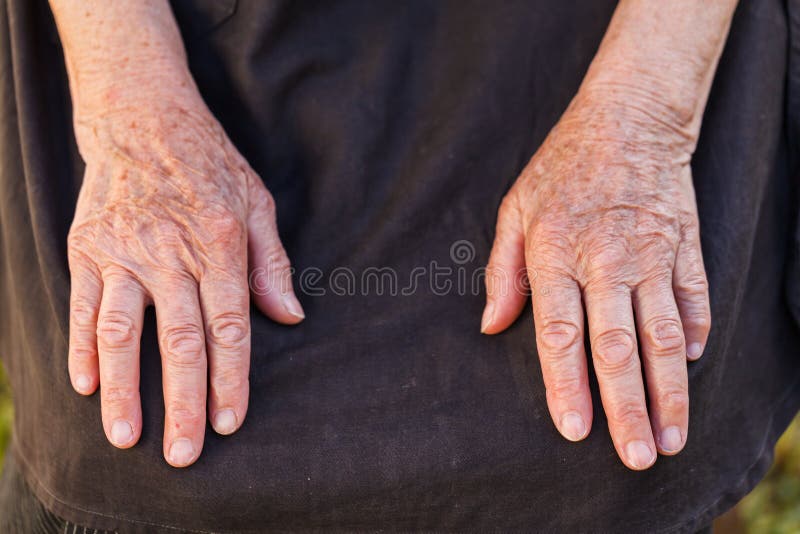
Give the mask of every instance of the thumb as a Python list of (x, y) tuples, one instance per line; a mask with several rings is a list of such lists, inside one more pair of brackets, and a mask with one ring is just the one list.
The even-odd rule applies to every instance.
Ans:
[(508, 193), (499, 207), (495, 238), (487, 267), (486, 278), (487, 301), (484, 311), (481, 326), (481, 332), (487, 334), (496, 334), (508, 328), (520, 314), (527, 300), (527, 279), (525, 270), (524, 239), (520, 214), (514, 193)]
[(305, 316), (302, 307), (295, 295), (292, 284), (291, 264), (278, 234), (274, 199), (257, 176), (251, 179), (249, 212), (247, 221), (248, 231), (248, 250), (249, 284), (256, 306), (266, 315), (277, 322), (285, 324), (296, 324), (303, 320)]

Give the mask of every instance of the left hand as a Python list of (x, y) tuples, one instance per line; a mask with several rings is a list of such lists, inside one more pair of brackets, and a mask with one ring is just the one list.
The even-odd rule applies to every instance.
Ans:
[[(700, 358), (711, 326), (708, 293), (700, 243), (697, 211), (689, 163), (694, 141), (685, 131), (653, 116), (654, 103), (629, 101), (619, 106), (595, 91), (590, 95), (579, 94), (507, 194), (499, 210), (496, 236), (487, 271), (487, 302), (481, 331), (492, 335), (508, 328), (524, 308), (526, 294), (516, 289), (527, 275), (530, 281), (537, 342), (550, 413), (560, 432), (569, 440), (581, 440), (588, 434), (593, 418), (584, 341), (584, 310), (587, 315), (592, 356), (613, 443), (622, 461), (632, 469), (646, 469), (656, 461), (655, 449), (666, 455), (681, 451), (687, 438), (689, 397), (686, 359)], [(645, 382), (650, 400), (649, 412), (645, 400)]]

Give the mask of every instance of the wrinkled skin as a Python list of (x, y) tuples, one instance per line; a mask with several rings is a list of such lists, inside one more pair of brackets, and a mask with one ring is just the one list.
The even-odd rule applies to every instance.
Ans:
[(248, 267), (261, 273), (259, 291), (253, 295), (257, 306), (272, 319), (290, 325), (302, 320), (303, 312), (291, 289), (289, 262), (277, 234), (274, 204), (263, 183), (235, 149), (199, 97), (156, 106), (150, 101), (106, 107), (103, 114), (76, 117), (76, 132), (86, 171), (69, 238), (68, 254), (72, 279), (69, 366), (73, 387), (85, 396), (100, 388), (105, 436), (118, 448), (132, 447), (140, 437), (142, 422), (139, 389), (139, 344), (145, 307), (155, 305), (162, 358), (165, 407), (164, 456), (171, 465), (181, 467), (195, 462), (202, 449), (207, 416), (218, 433), (231, 434), (241, 425), (247, 411), (250, 340)]
[[(615, 105), (612, 99), (579, 94), (507, 194), (499, 210), (495, 240), (488, 267), (487, 286), (488, 300), (481, 329), (486, 333), (498, 333), (508, 327), (520, 313), (528, 297), (518, 288), (526, 275), (530, 284), (537, 343), (550, 413), (559, 431), (571, 441), (583, 439), (591, 429), (592, 413), (584, 339), (588, 337), (610, 433), (620, 458), (631, 469), (644, 469), (655, 463), (656, 453), (675, 454), (686, 444), (688, 421), (687, 361), (701, 356), (710, 326), (708, 293), (700, 246), (697, 211), (689, 164), (695, 140), (684, 129), (671, 127), (648, 112), (648, 103)], [(588, 332), (584, 332), (584, 317), (588, 318)], [(645, 388), (649, 396), (649, 411), (645, 401)]]

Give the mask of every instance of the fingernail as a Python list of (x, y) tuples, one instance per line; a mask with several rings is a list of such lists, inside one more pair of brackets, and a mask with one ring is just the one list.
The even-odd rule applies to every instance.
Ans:
[(223, 409), (214, 416), (214, 424), (213, 424), (215, 431), (220, 434), (227, 435), (233, 433), (237, 428), (237, 418), (235, 412), (231, 409)]
[(649, 466), (654, 460), (654, 454), (649, 446), (646, 442), (639, 440), (636, 440), (629, 442), (625, 450), (630, 464), (637, 469), (643, 469)]
[(666, 452), (676, 452), (681, 449), (683, 442), (680, 430), (677, 426), (670, 426), (663, 430), (660, 436), (660, 444), (662, 449)]
[(186, 438), (179, 438), (174, 440), (170, 448), (169, 455), (169, 460), (173, 465), (182, 466), (188, 465), (194, 458), (195, 453), (194, 448), (190, 440)]
[(687, 354), (690, 359), (694, 360), (699, 359), (703, 352), (703, 347), (701, 343), (695, 342), (690, 344), (687, 348)]
[(129, 444), (133, 437), (133, 432), (131, 424), (124, 420), (119, 419), (114, 421), (111, 428), (111, 442), (117, 446), (123, 446)]
[(572, 441), (580, 441), (586, 434), (586, 425), (581, 415), (573, 411), (571, 411), (564, 414), (561, 419), (560, 424), (562, 434), (568, 439)]
[(284, 295), (282, 299), (284, 307), (288, 313), (298, 318), (303, 319), (305, 318), (305, 316), (301, 306), (295, 297), (291, 295)]
[(489, 302), (485, 309), (482, 317), (481, 326), (481, 333), (485, 333), (492, 324), (494, 319), (494, 312), (495, 306), (494, 302)]
[(76, 378), (75, 383), (76, 389), (81, 392), (88, 392), (91, 382), (88, 376), (84, 375), (80, 375)]

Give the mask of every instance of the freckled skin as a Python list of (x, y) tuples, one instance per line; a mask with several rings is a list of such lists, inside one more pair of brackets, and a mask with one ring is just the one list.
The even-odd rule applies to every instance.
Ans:
[(144, 0), (135, 2), (81, 2), (81, 13), (76, 2), (52, 2), (64, 44), (74, 107), (75, 134), (86, 169), (68, 241), (71, 284), (69, 372), (75, 389), (86, 396), (100, 388), (104, 432), (111, 443), (120, 448), (132, 447), (140, 437), (142, 424), (139, 391), (139, 343), (145, 306), (155, 305), (162, 362), (165, 409), (164, 456), (171, 465), (181, 468), (195, 462), (202, 450), (207, 418), (218, 433), (229, 434), (239, 429), (247, 413), (250, 340), (248, 271), (259, 273), (259, 291), (252, 294), (255, 304), (273, 320), (291, 325), (303, 320), (303, 311), (293, 292), (289, 261), (277, 235), (274, 202), (260, 179), (241, 156), (203, 102), (189, 74), (178, 32), (166, 2)]
[[(707, 285), (700, 249), (697, 215), (689, 166), (711, 81), (737, 1), (622, 0), (578, 94), (504, 200), (498, 215), (497, 232), (487, 275), (487, 303), (481, 331), (499, 334), (519, 315), (527, 296), (507, 286), (531, 283), (536, 332), (549, 410), (559, 430), (570, 440), (583, 439), (590, 431), (592, 410), (583, 340), (588, 335), (611, 435), (623, 463), (634, 470), (652, 466), (656, 451), (674, 455), (684, 446), (688, 429), (687, 359), (700, 357), (710, 326)], [(63, 44), (74, 109), (76, 138), (87, 169), (68, 243), (72, 282), (69, 368), (74, 388), (89, 395), (100, 385), (105, 434), (119, 448), (131, 447), (140, 435), (138, 342), (145, 305), (155, 305), (163, 364), (166, 413), (164, 456), (176, 467), (192, 464), (201, 452), (206, 416), (220, 434), (236, 431), (246, 412), (249, 353), (247, 268), (267, 270), (253, 298), (262, 312), (287, 325), (302, 320), (302, 309), (292, 293), (288, 261), (276, 233), (273, 200), (204, 105), (188, 69), (181, 39), (167, 0), (50, 0)], [(652, 401), (645, 406), (645, 385)], [(584, 333), (584, 313), (590, 329)]]
[[(228, 434), (242, 423), (247, 409), (249, 356), (248, 229), (251, 233), (251, 268), (261, 267), (273, 271), (272, 281), (284, 281), (272, 293), (256, 296), (256, 302), (272, 319), (292, 325), (302, 318), (302, 310), (292, 294), (288, 261), (276, 233), (273, 203), (260, 178), (250, 168), (200, 101), (173, 103), (153, 113), (142, 114), (140, 106), (125, 106), (108, 113), (76, 117), (76, 131), (87, 168), (69, 236), (69, 257), (73, 283), (73, 300), (83, 303), (72, 310), (70, 371), (77, 386), (78, 376), (88, 377), (90, 386), (77, 389), (87, 395), (100, 383), (104, 426), (112, 443), (123, 448), (134, 445), (142, 428), (138, 392), (138, 346), (144, 306), (155, 304), (164, 366), (164, 391), (166, 408), (165, 457), (178, 468), (194, 462), (202, 449), (206, 412), (217, 432)], [(127, 421), (132, 429), (126, 440), (115, 439), (114, 423)], [(193, 444), (183, 456), (171, 451), (170, 444), (183, 437)], [(214, 415), (230, 409), (235, 417), (217, 420)]]
[[(621, 460), (632, 469), (646, 469), (656, 461), (656, 451), (673, 455), (684, 447), (688, 426), (688, 384), (686, 360), (699, 358), (707, 339), (711, 320), (690, 165), (708, 92), (736, 1), (707, 3), (688, 0), (657, 2), (629, 0), (619, 4), (603, 42), (576, 97), (507, 194), (499, 210), (495, 240), (487, 271), (487, 302), (481, 331), (493, 335), (506, 329), (521, 312), (527, 296), (508, 287), (524, 287), (520, 279), (529, 279), (537, 342), (550, 413), (559, 431), (571, 441), (583, 439), (591, 429), (592, 411), (584, 337), (588, 337), (610, 433)], [(645, 402), (645, 387), (649, 394), (649, 407)], [(586, 317), (590, 330), (583, 332)]]

